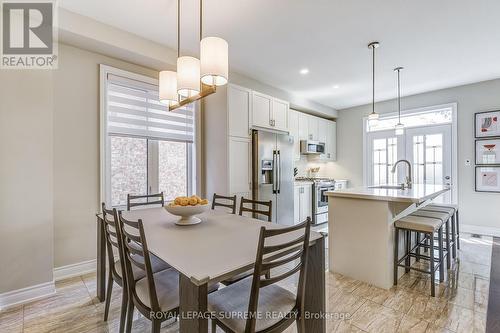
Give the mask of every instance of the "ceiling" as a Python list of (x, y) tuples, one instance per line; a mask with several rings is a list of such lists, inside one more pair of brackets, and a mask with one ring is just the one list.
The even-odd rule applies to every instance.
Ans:
[[(500, 0), (418, 0), (226, 0), (204, 0), (204, 36), (213, 35), (225, 38), (230, 45), (230, 69), (300, 96), (337, 109), (369, 103), (371, 99), (371, 54), (366, 44), (377, 39), (382, 45), (377, 51), (377, 77), (376, 100), (384, 100), (396, 97), (396, 81), (392, 68), (403, 65), (402, 80), (403, 96), (500, 77), (500, 25), (498, 21)], [(60, 5), (66, 9), (165, 45), (176, 49), (176, 0), (60, 0)], [(182, 0), (181, 53), (198, 55), (198, 0)], [(309, 68), (309, 74), (303, 76), (298, 72), (303, 68)]]

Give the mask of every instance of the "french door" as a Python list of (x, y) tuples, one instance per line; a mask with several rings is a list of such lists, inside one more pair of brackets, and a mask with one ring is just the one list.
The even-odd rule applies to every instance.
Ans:
[[(368, 185), (393, 184), (399, 184), (404, 182), (407, 174), (406, 165), (401, 163), (394, 175), (391, 171), (396, 161), (402, 159), (408, 160), (412, 166), (412, 180), (414, 184), (451, 185), (453, 180), (452, 169), (452, 124), (444, 124), (409, 128), (405, 129), (405, 134), (397, 137), (393, 130), (380, 131), (367, 133), (367, 153), (366, 160), (368, 168), (366, 175)], [(434, 200), (437, 202), (452, 203), (452, 195), (451, 191)]]

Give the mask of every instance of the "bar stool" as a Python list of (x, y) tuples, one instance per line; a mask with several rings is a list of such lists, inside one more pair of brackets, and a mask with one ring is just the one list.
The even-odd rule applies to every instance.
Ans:
[[(397, 285), (398, 273), (398, 268), (401, 267), (405, 268), (405, 273), (414, 270), (431, 275), (431, 296), (435, 297), (435, 272), (439, 268), (440, 276), (440, 282), (444, 281), (444, 270), (443, 265), (444, 257), (442, 233), (443, 223), (440, 219), (416, 216), (409, 215), (398, 220), (394, 223), (395, 231), (394, 264), (394, 285)], [(418, 254), (418, 257), (429, 261), (430, 265), (430, 269), (426, 270), (411, 266), (411, 257), (417, 257), (416, 250), (423, 246), (424, 239), (420, 244), (418, 241), (412, 249), (411, 238), (412, 233), (420, 233), (425, 235), (429, 240), (433, 240), (437, 233), (439, 246), (435, 247), (432, 243), (429, 247), (429, 256)], [(405, 233), (405, 253), (400, 259), (399, 254), (399, 234), (401, 230)], [(434, 255), (434, 251), (437, 247), (439, 254), (437, 260)]]
[(459, 224), (459, 212), (458, 205), (448, 204), (430, 204), (424, 208), (425, 210), (438, 211), (443, 211), (452, 214), (452, 239), (456, 244), (454, 250), (454, 258), (456, 258), (456, 249), (460, 249), (460, 245)]
[[(452, 215), (444, 212), (428, 211), (424, 208), (415, 212), (409, 215), (414, 216), (430, 218), (439, 219), (443, 224), (443, 230), (445, 237), (444, 244), (441, 243), (439, 246), (446, 248), (446, 252), (447, 268), (450, 269), (451, 267), (451, 258), (449, 254), (451, 249), (450, 232), (450, 219)], [(421, 245), (427, 249), (427, 242), (424, 242), (425, 245)], [(419, 243), (419, 238), (417, 233), (417, 243)], [(419, 249), (417, 249), (417, 253), (419, 253)]]

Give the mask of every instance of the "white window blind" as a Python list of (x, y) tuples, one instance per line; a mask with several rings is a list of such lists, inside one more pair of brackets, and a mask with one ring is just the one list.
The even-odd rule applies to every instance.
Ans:
[(158, 86), (148, 83), (112, 74), (107, 74), (107, 128), (108, 134), (115, 135), (121, 135), (141, 137), (152, 139), (186, 142), (194, 142), (194, 108), (192, 104), (176, 110), (172, 112), (168, 111), (168, 107), (159, 102)]

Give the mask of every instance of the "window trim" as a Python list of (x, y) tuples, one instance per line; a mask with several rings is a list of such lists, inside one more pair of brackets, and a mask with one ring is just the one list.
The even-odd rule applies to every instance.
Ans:
[[(458, 102), (453, 102), (451, 103), (440, 104), (417, 108), (402, 110), (401, 114), (413, 114), (429, 112), (436, 109), (451, 108), (452, 110), (452, 121), (451, 125), (452, 131), (452, 185), (453, 190), (452, 194), (452, 203), (457, 204), (459, 199), (458, 192), (459, 181), (458, 172)], [(366, 157), (368, 152), (368, 117), (364, 116), (362, 120), (363, 124), (363, 158), (363, 186), (368, 186), (369, 172), (368, 162)], [(397, 116), (397, 112), (388, 112), (380, 114), (383, 117), (390, 117)]]
[[(110, 191), (111, 181), (110, 168), (107, 168), (111, 161), (111, 155), (108, 148), (110, 145), (110, 137), (107, 131), (107, 86), (107, 80), (108, 74), (112, 74), (155, 85), (159, 84), (158, 79), (116, 68), (108, 65), (99, 64), (100, 104), (100, 202), (111, 203)], [(200, 134), (200, 117), (199, 107), (195, 107), (194, 112), (195, 119), (194, 142), (190, 144), (191, 149), (187, 149), (187, 194), (190, 195), (197, 192), (200, 180), (199, 173), (201, 169), (201, 161), (198, 157), (198, 153), (201, 141)], [(150, 172), (151, 157), (148, 151), (148, 173)], [(151, 180), (148, 174), (148, 191), (151, 185)], [(151, 148), (151, 142), (148, 141), (148, 150)]]

